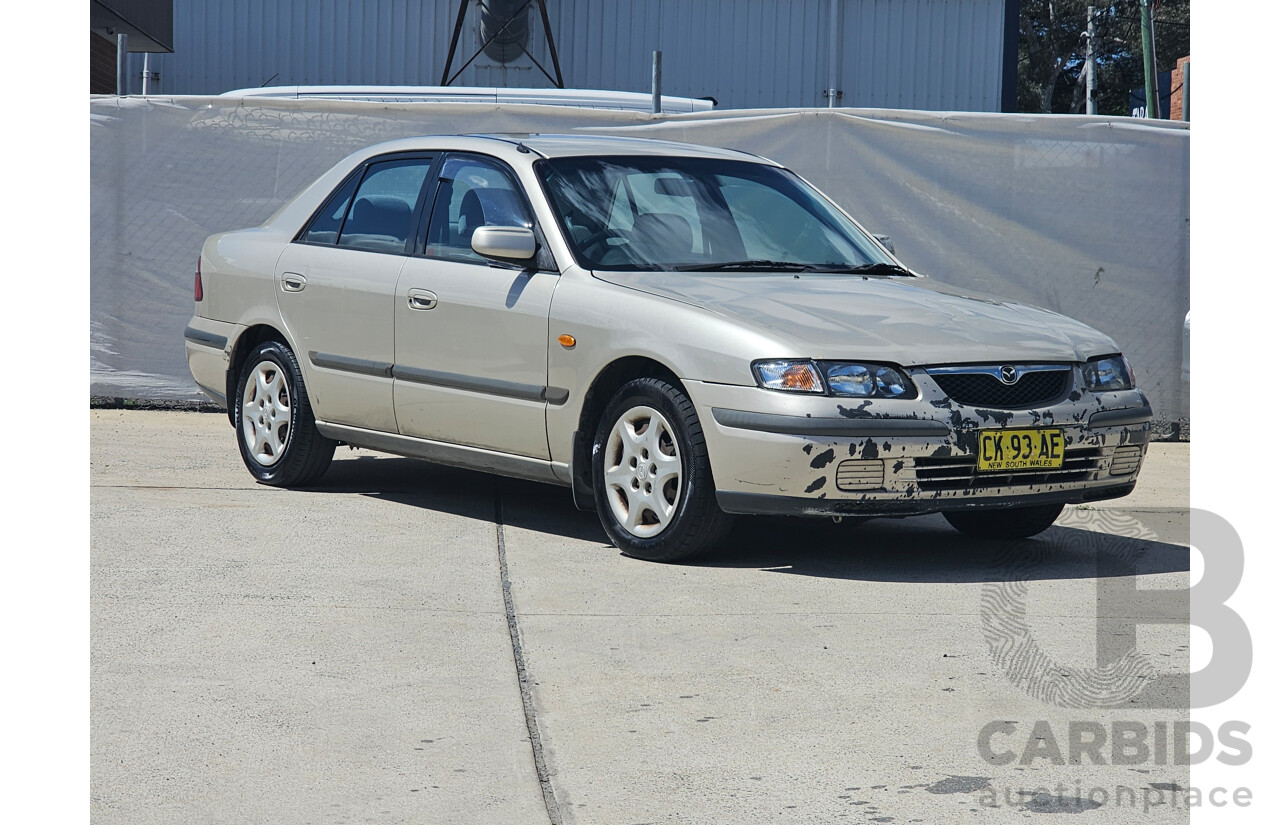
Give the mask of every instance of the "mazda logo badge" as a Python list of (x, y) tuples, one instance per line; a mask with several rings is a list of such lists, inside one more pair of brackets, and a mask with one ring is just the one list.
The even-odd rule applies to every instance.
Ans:
[(1016, 383), (1019, 377), (1017, 369), (1014, 366), (1007, 365), (1000, 367), (1000, 379), (1004, 384), (1009, 385)]

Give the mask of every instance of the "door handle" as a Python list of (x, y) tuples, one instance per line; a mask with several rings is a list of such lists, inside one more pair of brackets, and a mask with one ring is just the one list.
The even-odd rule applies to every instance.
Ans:
[(306, 287), (306, 279), (301, 275), (294, 273), (285, 273), (282, 278), (281, 289), (286, 292), (300, 292)]
[(410, 289), (408, 292), (408, 304), (411, 309), (418, 310), (430, 310), (436, 307), (438, 303), (438, 299), (436, 295), (428, 290), (416, 289)]

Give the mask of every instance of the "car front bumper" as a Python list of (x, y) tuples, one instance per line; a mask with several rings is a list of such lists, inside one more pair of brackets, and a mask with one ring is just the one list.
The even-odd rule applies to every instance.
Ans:
[[(925, 376), (912, 373), (922, 397), (912, 401), (801, 396), (756, 388), (685, 381), (702, 423), (721, 509), (733, 513), (805, 515), (905, 515), (1055, 503), (1080, 503), (1124, 496), (1132, 490), (1146, 452), (1153, 412), (1140, 390), (1094, 394), (1077, 390), (1057, 404), (1021, 410), (985, 410), (953, 403)], [(978, 432), (991, 429), (1031, 429), (1051, 426), (1062, 429), (1066, 447), (1063, 466), (1059, 469), (977, 472)]]

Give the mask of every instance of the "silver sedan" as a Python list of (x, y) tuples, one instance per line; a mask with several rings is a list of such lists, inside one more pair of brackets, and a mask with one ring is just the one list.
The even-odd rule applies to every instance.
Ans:
[(195, 312), (185, 333), (190, 372), (205, 393), (226, 405), (245, 465), (261, 483), (290, 486), (316, 483), (340, 443), (570, 487), (577, 506), (597, 511), (607, 534), (625, 553), (652, 560), (687, 559), (723, 537), (734, 514), (873, 517), (941, 512), (963, 533), (1017, 539), (1047, 529), (1065, 504), (1119, 497), (1132, 491), (1145, 453), (1153, 412), (1112, 338), (1046, 310), (964, 294), (908, 269), (833, 202), (781, 165), (745, 153), (667, 142), (576, 136), (407, 138), (371, 147), (347, 157), (259, 227), (214, 235), (202, 247), (195, 282)]

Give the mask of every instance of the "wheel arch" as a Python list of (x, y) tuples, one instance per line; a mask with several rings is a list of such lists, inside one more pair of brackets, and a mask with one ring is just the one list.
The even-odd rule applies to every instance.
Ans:
[(600, 418), (606, 406), (617, 390), (630, 381), (642, 378), (658, 378), (670, 382), (684, 392), (684, 385), (671, 367), (651, 357), (638, 355), (630, 355), (613, 360), (598, 372), (584, 395), (573, 440), (571, 456), (571, 475), (574, 504), (581, 510), (595, 511), (595, 503), (591, 461), (591, 447)]
[(269, 324), (261, 323), (247, 327), (236, 339), (229, 357), (226, 381), (227, 412), (230, 423), (235, 427), (236, 389), (240, 372), (247, 357), (254, 349), (265, 341), (274, 340), (292, 349), (294, 348), (282, 331)]

